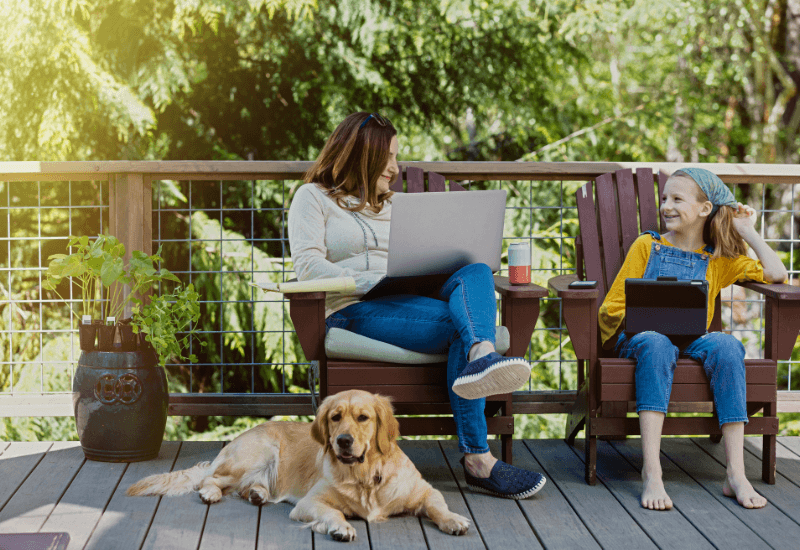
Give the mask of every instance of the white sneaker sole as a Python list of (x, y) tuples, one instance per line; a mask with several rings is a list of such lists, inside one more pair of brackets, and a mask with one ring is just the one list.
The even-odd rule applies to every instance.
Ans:
[(478, 486), (467, 483), (468, 487), (473, 491), (480, 492), (497, 497), (518, 500), (529, 498), (538, 492), (546, 483), (546, 478), (543, 477), (541, 481), (537, 485), (525, 492), (514, 495), (508, 495), (500, 493)]
[(516, 358), (512, 358), (493, 365), (483, 372), (464, 377), (454, 383), (452, 389), (455, 394), (465, 399), (475, 399), (482, 398), (492, 395), (510, 393), (520, 388), (530, 377), (531, 364), (526, 361)]

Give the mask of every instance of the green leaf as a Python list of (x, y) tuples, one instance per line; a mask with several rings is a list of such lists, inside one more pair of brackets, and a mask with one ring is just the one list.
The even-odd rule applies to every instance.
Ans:
[(101, 279), (104, 286), (111, 286), (113, 283), (121, 280), (124, 274), (124, 266), (121, 258), (117, 258), (110, 261), (106, 261), (102, 264), (101, 273)]

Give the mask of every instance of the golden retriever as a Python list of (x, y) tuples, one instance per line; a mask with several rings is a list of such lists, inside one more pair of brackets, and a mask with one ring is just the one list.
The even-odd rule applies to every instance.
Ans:
[(351, 390), (327, 397), (322, 403), (313, 423), (291, 422), (266, 422), (240, 435), (224, 448), (212, 463), (204, 462), (186, 470), (150, 476), (130, 486), (127, 495), (177, 495), (199, 490), (200, 499), (209, 504), (218, 502), (224, 494), (234, 491), (254, 504), (287, 501), (296, 504), (290, 515), (291, 519), (306, 523), (318, 533), (328, 534), (337, 541), (353, 541), (357, 532), (344, 518), (356, 516), (371, 522), (382, 521), (390, 516), (408, 513), (428, 516), (445, 534), (464, 535), (469, 527), (469, 519), (450, 511), (441, 493), (424, 480), (412, 462), (397, 445), (399, 427), (388, 398), (359, 390)]

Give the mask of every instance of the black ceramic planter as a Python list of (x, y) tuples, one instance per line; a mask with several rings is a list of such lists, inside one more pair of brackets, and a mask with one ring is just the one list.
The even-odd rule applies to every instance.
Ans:
[(133, 327), (129, 324), (120, 324), (118, 327), (120, 332), (121, 346), (121, 351), (136, 351), (138, 347), (138, 335), (133, 333)]
[(73, 402), (77, 432), (86, 457), (91, 460), (110, 462), (133, 462), (153, 459), (158, 455), (163, 437), (166, 422), (169, 398), (165, 373), (154, 353), (141, 351), (127, 352), (84, 352), (80, 358), (73, 382)]
[(114, 351), (114, 338), (116, 330), (116, 325), (100, 325), (98, 329), (98, 350), (109, 352)]
[(83, 351), (95, 351), (95, 342), (98, 328), (100, 325), (92, 323), (93, 324), (79, 324), (79, 331), (80, 349)]

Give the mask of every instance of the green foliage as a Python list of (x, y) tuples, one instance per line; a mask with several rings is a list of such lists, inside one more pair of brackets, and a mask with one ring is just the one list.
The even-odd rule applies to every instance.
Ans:
[[(159, 358), (159, 362), (162, 367), (166, 365), (167, 360), (173, 357), (180, 361), (186, 359), (183, 355), (184, 350), (195, 331), (187, 329), (192, 322), (197, 322), (200, 316), (200, 309), (198, 303), (199, 296), (193, 285), (190, 284), (182, 288), (176, 288), (172, 293), (164, 293), (153, 296), (142, 306), (139, 299), (133, 309), (132, 325), (134, 334), (141, 333), (144, 337), (154, 348)], [(187, 358), (192, 362), (197, 362), (197, 357), (193, 353)]]
[(63, 280), (69, 278), (77, 279), (81, 291), (82, 315), (102, 319), (103, 302), (102, 285), (109, 286), (121, 280), (124, 272), (122, 261), (124, 246), (114, 237), (100, 235), (91, 242), (87, 236), (77, 237), (70, 236), (68, 247), (75, 247), (76, 251), (69, 255), (57, 254), (50, 256), (50, 262), (42, 288), (54, 292), (63, 300), (56, 288)]
[[(5, 101), (0, 106), (0, 144), (8, 160), (219, 159), (313, 159), (336, 124), (349, 112), (362, 109), (387, 114), (399, 130), (401, 160), (659, 161), (698, 162), (799, 162), (800, 111), (796, 96), (800, 28), (783, 2), (666, 0), (503, 0), (281, 0), (156, 2), (152, 0), (16, 0), (0, 3), (0, 58), (8, 60), (0, 74)], [(172, 391), (307, 391), (305, 360), (284, 304), (278, 297), (255, 294), (243, 272), (276, 281), (293, 276), (284, 231), (289, 182), (154, 182), (161, 209), (192, 207), (194, 214), (161, 216), (161, 238), (185, 240), (166, 243), (158, 259), (133, 258), (140, 288), (156, 287), (155, 260), (177, 272), (185, 293), (191, 283), (200, 299), (195, 334), (173, 341), (169, 383)], [(51, 336), (19, 331), (70, 327), (70, 310), (47, 306), (43, 320), (30, 300), (82, 294), (97, 304), (115, 303), (113, 288), (121, 284), (117, 259), (102, 264), (85, 286), (70, 287), (66, 273), (80, 267), (65, 255), (55, 259), (53, 279), (39, 288), (38, 258), (65, 251), (64, 222), (56, 212), (41, 208), (41, 236), (35, 210), (11, 209), (11, 217), (0, 219), (0, 236), (41, 240), (38, 246), (0, 248), (0, 262), (13, 268), (0, 286), (3, 328), (0, 342), (15, 360), (27, 364), (42, 356)], [(553, 273), (574, 271), (574, 192), (582, 182), (503, 182), (509, 193), (505, 235), (531, 241), (534, 283), (544, 284)], [(575, 358), (555, 300), (545, 299), (528, 356), (535, 364), (530, 389), (575, 389)], [(18, 197), (22, 208), (73, 199), (85, 206), (108, 194), (107, 183), (57, 184), (30, 184), (0, 183), (0, 196)], [(798, 223), (790, 187), (771, 186), (759, 207), (773, 213), (766, 231), (792, 269), (800, 270), (800, 254), (790, 255), (786, 237)], [(520, 421), (523, 433), (561, 437), (562, 418), (550, 415)], [(251, 425), (245, 420), (211, 419), (207, 426), (219, 435)], [(151, 319), (180, 300), (161, 284)], [(72, 213), (76, 236), (97, 235), (82, 211)], [(15, 390), (36, 379), (34, 367), (14, 367)], [(205, 421), (175, 419), (174, 436), (182, 438)], [(739, 185), (737, 200), (761, 201), (760, 187)], [(0, 391), (11, 387), (12, 369), (1, 367)], [(185, 354), (196, 355), (201, 366), (183, 365)], [(493, 188), (498, 182), (472, 182), (472, 189)], [(25, 424), (28, 436), (51, 429)]]
[(69, 255), (57, 254), (50, 256), (50, 262), (42, 288), (54, 292), (62, 301), (67, 302), (56, 289), (66, 279), (77, 279), (81, 291), (82, 315), (88, 315), (94, 318), (119, 317), (129, 302), (142, 303), (136, 296), (145, 293), (155, 286), (165, 281), (181, 281), (166, 269), (156, 270), (153, 263), (161, 261), (160, 250), (151, 257), (140, 251), (132, 251), (128, 271), (124, 264), (125, 247), (116, 237), (108, 235), (99, 235), (91, 242), (87, 236), (70, 237), (68, 247), (73, 247), (77, 250)]

